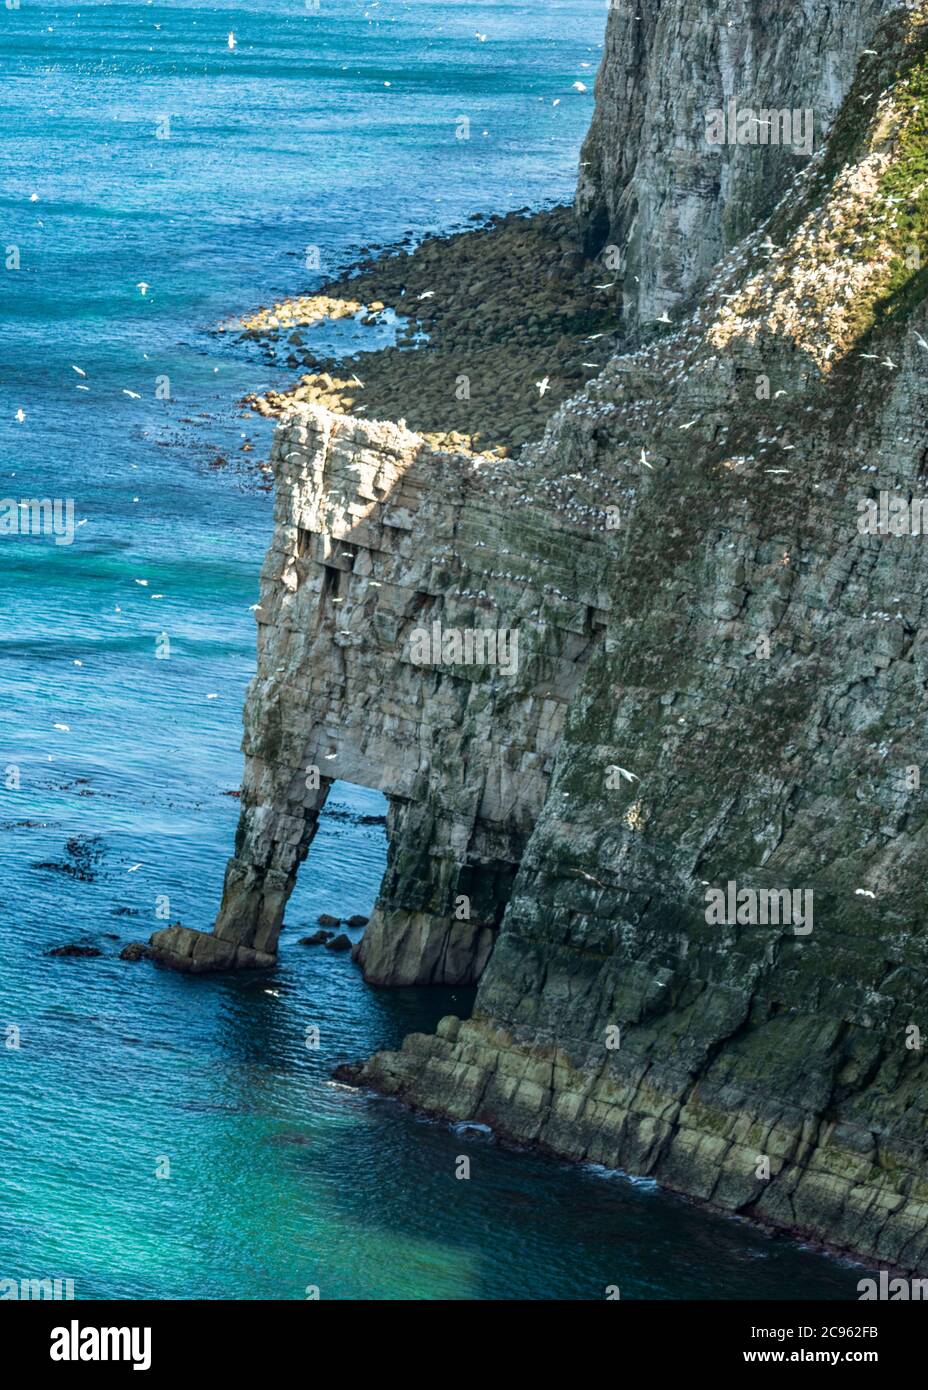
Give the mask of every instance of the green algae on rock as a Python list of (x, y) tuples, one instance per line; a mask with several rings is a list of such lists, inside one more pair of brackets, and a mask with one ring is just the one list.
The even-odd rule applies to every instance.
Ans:
[(369, 419), (402, 419), (434, 447), (504, 455), (516, 452), (541, 433), (553, 410), (600, 370), (612, 350), (619, 319), (618, 282), (601, 261), (587, 262), (579, 253), (579, 235), (570, 209), (556, 208), (529, 216), (517, 213), (490, 220), (486, 227), (443, 238), (430, 237), (412, 251), (387, 252), (327, 286), (317, 294), (285, 302), (243, 321), (247, 333), (261, 332), (272, 342), (292, 326), (355, 313), (374, 317), (388, 305), (404, 318), (398, 345), (358, 354), (350, 369), (331, 360), (316, 360), (313, 371), (289, 389), (248, 398), (247, 403), (264, 415), (280, 415), (293, 405), (308, 403)]

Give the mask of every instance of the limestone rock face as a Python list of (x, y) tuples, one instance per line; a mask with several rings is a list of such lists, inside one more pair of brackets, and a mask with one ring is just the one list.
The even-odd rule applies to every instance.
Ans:
[[(480, 981), (474, 1015), (341, 1071), (345, 1078), (561, 1154), (653, 1175), (669, 1187), (901, 1266), (928, 1270), (927, 1092), (921, 1040), (928, 1022), (928, 816), (922, 784), (928, 759), (928, 539), (908, 525), (893, 533), (874, 520), (928, 495), (928, 203), (923, 125), (928, 88), (928, 10), (896, 11), (868, 46), (826, 149), (807, 163), (770, 215), (724, 257), (680, 329), (612, 359), (601, 375), (554, 416), (541, 443), (514, 463), (436, 453), (398, 425), (362, 423), (306, 406), (281, 423), (276, 439), (277, 527), (262, 579), (258, 671), (245, 708), (246, 767), (239, 832), (214, 937), (158, 933), (152, 945), (167, 962), (191, 969), (210, 956), (256, 965), (275, 951), (284, 904), (333, 777), (382, 788), (390, 802), (388, 872), (358, 956), (372, 982)], [(518, 632), (517, 670), (470, 664), (423, 666), (413, 658), (414, 634), (433, 626)], [(709, 912), (731, 887), (776, 902), (776, 912)], [(641, 2), (641, 15), (704, 26), (703, 5)], [(869, 7), (808, 4), (801, 13), (864, 26)], [(784, 46), (778, 69), (788, 83), (796, 49)], [(688, 33), (666, 34), (671, 66)], [(789, 7), (764, 6), (773, 22)]]
[[(621, 277), (627, 323), (651, 321), (686, 304), (714, 269), (722, 255), (767, 216), (807, 157), (794, 147), (804, 145), (805, 127), (790, 128), (791, 141), (783, 143), (780, 123), (749, 125), (751, 110), (765, 123), (771, 111), (811, 111), (815, 150), (820, 149), (851, 82), (862, 49), (870, 45), (880, 16), (894, 8), (894, 0), (741, 0), (721, 6), (689, 0), (616, 0), (609, 5), (603, 58), (597, 78), (595, 114), (581, 156), (576, 206), (588, 252), (595, 255), (606, 245), (617, 247), (619, 264), (608, 266)], [(745, 115), (741, 136), (768, 144), (709, 144), (707, 113), (728, 108), (732, 99)]]
[(522, 854), (544, 802), (568, 704), (605, 627), (606, 560), (600, 533), (567, 514), (515, 519), (521, 484), (501, 460), (439, 453), (401, 426), (352, 420), (307, 404), (292, 411), (277, 430), (272, 458), (277, 478), (276, 530), (262, 576), (258, 626), (258, 670), (246, 700), (244, 743), (246, 761), (235, 855), (229, 862), (220, 914), (212, 937), (174, 927), (152, 937), (155, 958), (181, 969), (220, 969), (273, 962), (284, 909), (333, 779), (381, 789), (389, 800), (387, 870), (377, 904), (355, 955), (370, 983), (476, 983), (488, 959)]
[[(446, 1020), (434, 1037), (416, 1035), (343, 1075), (436, 1113), (474, 1120), (558, 1154), (651, 1174), (669, 1187), (899, 1266), (928, 1269), (928, 1091), (922, 1047), (928, 1008), (928, 815), (922, 782), (928, 757), (928, 552), (908, 503), (928, 496), (928, 320), (923, 252), (928, 231), (922, 111), (928, 78), (924, 14), (915, 26), (903, 14), (883, 29), (842, 110), (830, 150), (815, 160), (763, 226), (731, 252), (682, 330), (613, 362), (586, 392), (564, 406), (525, 468), (522, 485), (533, 506), (573, 478), (576, 499), (598, 479), (621, 513), (621, 527), (601, 535), (609, 554), (608, 626), (572, 697), (545, 804), (525, 850), (471, 1021)], [(810, 904), (811, 918), (709, 911), (729, 886)], [(897, 535), (875, 518), (896, 508)]]

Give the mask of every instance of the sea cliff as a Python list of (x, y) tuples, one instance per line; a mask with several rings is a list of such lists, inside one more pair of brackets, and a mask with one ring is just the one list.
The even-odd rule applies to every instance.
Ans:
[[(261, 580), (258, 670), (246, 703), (241, 822), (213, 936), (170, 927), (151, 942), (159, 960), (188, 971), (273, 963), (287, 898), (334, 778), (381, 788), (390, 801), (388, 873), (357, 957), (371, 983), (479, 983), (475, 1015), (342, 1070), (341, 1077), (562, 1155), (630, 1169), (713, 1204), (908, 1268), (928, 1266), (928, 1182), (925, 1177), (926, 819), (921, 779), (928, 757), (924, 536), (879, 525), (926, 491), (928, 178), (926, 8), (745, 3), (720, 20), (709, 5), (643, 3), (613, 7), (577, 199), (577, 237), (588, 255), (614, 261), (623, 306), (608, 359), (516, 457), (442, 448), (400, 424), (351, 418), (306, 399), (286, 405), (275, 439), (276, 531)], [(707, 148), (705, 114), (734, 96), (754, 108), (812, 109), (817, 125), (813, 152), (737, 144)], [(518, 669), (415, 659), (416, 633), (440, 629), (519, 633)], [(706, 903), (732, 883), (754, 895), (813, 894), (809, 920), (712, 917)]]

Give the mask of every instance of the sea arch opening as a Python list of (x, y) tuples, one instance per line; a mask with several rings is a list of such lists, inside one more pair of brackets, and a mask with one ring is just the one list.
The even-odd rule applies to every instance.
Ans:
[(356, 947), (374, 910), (386, 871), (388, 843), (386, 829), (389, 804), (382, 791), (339, 779), (330, 784), (325, 805), (320, 811), (312, 844), (306, 852), (312, 864), (309, 871), (297, 874), (286, 912), (284, 930), (291, 940), (294, 932), (322, 928), (346, 933)]

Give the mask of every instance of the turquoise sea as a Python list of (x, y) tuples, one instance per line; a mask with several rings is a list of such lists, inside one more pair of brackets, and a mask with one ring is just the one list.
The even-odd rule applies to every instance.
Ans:
[[(383, 800), (371, 792), (338, 784), (289, 911), (279, 968), (270, 976), (192, 980), (117, 959), (120, 947), (170, 921), (210, 926), (237, 820), (241, 702), (256, 659), (252, 605), (272, 519), (265, 472), (270, 429), (237, 405), (243, 394), (292, 377), (213, 328), (245, 310), (319, 283), (306, 268), (306, 247), (319, 247), (323, 272), (341, 268), (366, 247), (462, 226), (470, 215), (570, 199), (601, 46), (606, 6), (587, 0), (513, 4), (502, 0), (337, 0), (130, 4), (9, 0), (0, 9), (0, 251), (0, 495), (74, 500), (74, 544), (44, 536), (0, 536), (0, 1040), (0, 1279), (73, 1278), (77, 1298), (301, 1299), (315, 1285), (323, 1298), (602, 1298), (612, 1284), (627, 1298), (853, 1297), (860, 1270), (629, 1180), (515, 1152), (331, 1084), (331, 1069), (471, 1007), (469, 991), (369, 990), (347, 957), (295, 944), (317, 915), (369, 912), (384, 864)], [(104, 952), (94, 959), (49, 958), (49, 947), (83, 940)], [(471, 1180), (454, 1178), (457, 1154), (472, 1157)], [(471, 140), (455, 138), (459, 116), (471, 118)], [(309, 1026), (320, 1028), (319, 1049), (305, 1046)]]

